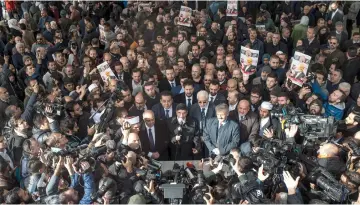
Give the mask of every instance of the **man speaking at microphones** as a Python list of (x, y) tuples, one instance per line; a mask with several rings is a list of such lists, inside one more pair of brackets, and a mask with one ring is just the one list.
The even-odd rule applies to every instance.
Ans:
[(231, 149), (238, 147), (240, 139), (240, 131), (238, 123), (227, 119), (229, 114), (229, 109), (228, 105), (224, 104), (220, 104), (215, 107), (216, 113), (216, 118), (212, 118), (208, 120), (203, 134), (205, 144), (209, 151), (210, 152), (218, 156), (222, 156), (226, 155), (230, 153)]
[(170, 148), (171, 160), (193, 160), (196, 155), (200, 153), (201, 147), (201, 141), (199, 135), (199, 128), (197, 123), (192, 118), (188, 116), (188, 113), (186, 105), (181, 103), (176, 106), (176, 116), (170, 118), (167, 122), (171, 135), (171, 141)]

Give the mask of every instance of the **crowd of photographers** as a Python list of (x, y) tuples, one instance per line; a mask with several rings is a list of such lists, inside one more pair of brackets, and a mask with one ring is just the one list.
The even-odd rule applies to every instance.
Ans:
[[(198, 203), (202, 204), (315, 203), (360, 203), (359, 193), (360, 179), (360, 35), (358, 29), (360, 22), (360, 2), (258, 2), (254, 1), (238, 2), (238, 16), (226, 17), (227, 1), (91, 2), (57, 2), (5, 1), (2, 6), (0, 32), (0, 202), (8, 204), (34, 203), (45, 204), (95, 204)], [(288, 81), (292, 59), (295, 51), (303, 53), (312, 57), (304, 85), (300, 87)], [(241, 46), (259, 51), (259, 62), (253, 75), (245, 72), (240, 60)], [(192, 7), (190, 19), (179, 18), (180, 6)], [(111, 70), (104, 71), (96, 67), (106, 61)], [(179, 21), (192, 23), (190, 27), (179, 25)], [(167, 163), (173, 163), (170, 170), (163, 170)], [(257, 25), (265, 25), (265, 30), (258, 30)]]

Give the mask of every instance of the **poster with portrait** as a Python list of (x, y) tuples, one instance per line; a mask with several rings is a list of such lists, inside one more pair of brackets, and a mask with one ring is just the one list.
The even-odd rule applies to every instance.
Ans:
[(294, 54), (294, 58), (293, 56), (291, 65), (290, 69), (290, 73), (288, 75), (289, 81), (290, 79), (292, 83), (297, 85), (301, 87), (306, 79), (307, 73), (311, 59), (311, 56), (304, 54), (300, 52), (296, 51)]
[(226, 17), (227, 16), (237, 16), (238, 14), (238, 1), (227, 1)]
[(181, 6), (180, 12), (179, 14), (179, 18), (178, 25), (187, 26), (187, 27), (191, 27), (191, 21), (192, 9), (188, 7), (185, 6)]
[(99, 40), (104, 43), (108, 43), (106, 42), (105, 33), (104, 26), (103, 26), (99, 24), (99, 31), (100, 35)]
[(106, 62), (102, 62), (104, 63), (99, 64), (97, 67), (98, 70), (103, 81), (103, 82), (107, 82), (111, 79), (117, 79), (115, 75), (111, 69), (108, 63)]
[(243, 74), (253, 75), (256, 71), (257, 63), (258, 65), (259, 51), (257, 50), (255, 50), (241, 46), (241, 52), (240, 56), (241, 70)]

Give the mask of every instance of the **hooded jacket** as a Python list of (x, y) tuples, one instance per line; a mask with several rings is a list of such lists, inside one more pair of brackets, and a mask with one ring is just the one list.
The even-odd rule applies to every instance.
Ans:
[(323, 108), (325, 109), (325, 113), (324, 116), (327, 117), (332, 116), (337, 120), (341, 120), (343, 116), (345, 107), (345, 103), (344, 102), (337, 104), (330, 104), (329, 102), (325, 102), (327, 103), (324, 103)]

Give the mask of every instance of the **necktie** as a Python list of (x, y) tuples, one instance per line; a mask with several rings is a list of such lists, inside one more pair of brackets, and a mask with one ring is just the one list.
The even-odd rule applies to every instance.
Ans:
[(214, 98), (215, 97), (210, 97), (210, 102), (213, 102)]
[(167, 109), (165, 111), (166, 113), (165, 116), (167, 120), (169, 117), (169, 110)]
[(154, 151), (155, 147), (154, 139), (153, 138), (152, 131), (149, 127), (148, 139), (149, 137), (150, 147), (151, 151)]
[(187, 106), (188, 110), (190, 110), (191, 104), (191, 99), (189, 97), (187, 100)]
[(171, 87), (174, 88), (175, 86), (175, 85), (172, 81), (171, 83)]
[(202, 108), (201, 111), (201, 130), (203, 130), (205, 125), (204, 126), (205, 122), (205, 108)]

